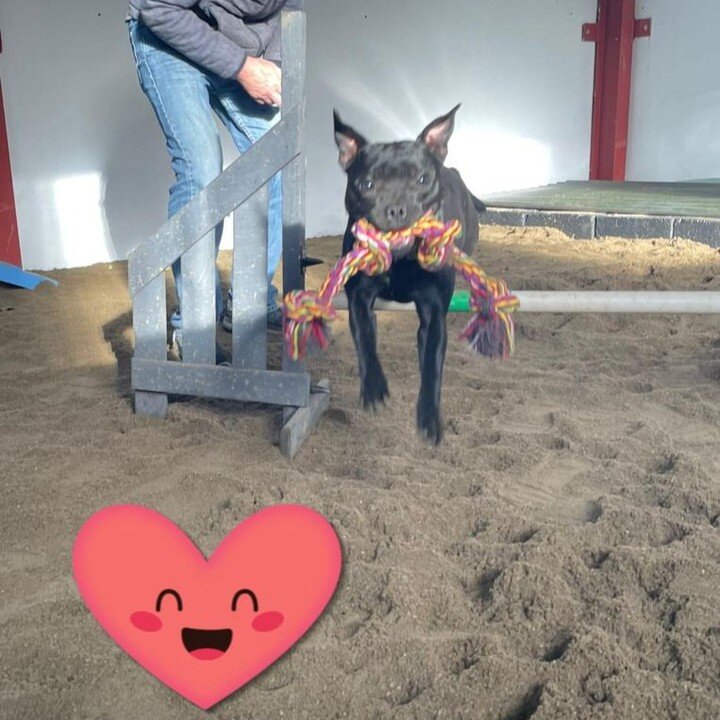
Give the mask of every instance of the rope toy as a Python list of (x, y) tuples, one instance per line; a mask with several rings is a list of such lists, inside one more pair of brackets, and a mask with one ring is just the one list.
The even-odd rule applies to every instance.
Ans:
[(447, 265), (452, 265), (471, 287), (470, 305), (474, 315), (459, 337), (468, 341), (472, 349), (482, 356), (508, 358), (514, 349), (514, 325), (511, 313), (519, 307), (519, 301), (509, 290), (504, 281), (491, 278), (465, 253), (454, 245), (455, 238), (462, 232), (461, 223), (456, 219), (445, 224), (429, 212), (409, 228), (382, 233), (364, 218), (357, 222), (350, 228), (356, 240), (351, 251), (338, 260), (317, 292), (306, 290), (289, 292), (284, 299), (284, 336), (289, 355), (293, 360), (302, 359), (306, 354), (309, 340), (313, 340), (323, 351), (328, 345), (328, 325), (337, 316), (331, 302), (352, 276), (360, 272), (370, 275), (377, 275), (388, 271), (392, 263), (392, 251), (406, 249), (420, 239), (417, 250), (417, 258), (420, 266), (429, 271), (436, 271)]

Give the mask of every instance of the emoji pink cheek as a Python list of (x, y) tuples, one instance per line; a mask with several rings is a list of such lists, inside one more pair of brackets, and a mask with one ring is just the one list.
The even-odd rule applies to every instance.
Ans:
[(158, 632), (162, 627), (162, 622), (159, 616), (152, 613), (143, 611), (136, 611), (130, 617), (131, 624), (141, 631), (148, 632)]
[(281, 612), (270, 611), (261, 614), (254, 619), (252, 623), (253, 629), (259, 632), (269, 632), (278, 628), (284, 621), (284, 617)]

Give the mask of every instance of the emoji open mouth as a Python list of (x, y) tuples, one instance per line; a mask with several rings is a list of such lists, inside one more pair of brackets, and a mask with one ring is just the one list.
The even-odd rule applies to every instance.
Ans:
[(208, 630), (189, 628), (182, 628), (182, 639), (185, 649), (195, 658), (201, 660), (211, 660), (221, 657), (228, 649), (232, 640), (232, 630), (228, 629), (214, 630)]

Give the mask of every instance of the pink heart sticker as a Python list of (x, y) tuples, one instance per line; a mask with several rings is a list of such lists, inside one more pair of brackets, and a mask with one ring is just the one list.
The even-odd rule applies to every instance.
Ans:
[(118, 645), (157, 679), (205, 710), (249, 682), (291, 648), (322, 614), (337, 586), (342, 565), (341, 548), (333, 528), (323, 516), (305, 506), (279, 505), (260, 511), (235, 527), (207, 560), (184, 532), (161, 514), (140, 506), (122, 505), (105, 508), (91, 516), (78, 532), (73, 549), (73, 574), (83, 600), (94, 617)]

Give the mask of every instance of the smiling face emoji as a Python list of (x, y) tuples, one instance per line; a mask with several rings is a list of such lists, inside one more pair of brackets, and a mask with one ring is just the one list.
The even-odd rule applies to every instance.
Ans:
[[(233, 628), (218, 629), (182, 627), (180, 633), (181, 642), (186, 651), (197, 660), (213, 660), (223, 657), (230, 647), (233, 639)], [(256, 594), (248, 588), (243, 588), (233, 595), (230, 607), (232, 613), (237, 614), (237, 623), (247, 625), (248, 620), (253, 631), (263, 633), (272, 632), (281, 626), (284, 620), (283, 614), (274, 610), (261, 612)], [(159, 632), (166, 628), (162, 620), (163, 600), (167, 597), (174, 599), (176, 612), (183, 613), (183, 600), (176, 590), (169, 588), (161, 591), (156, 600), (154, 613), (141, 610), (133, 612), (130, 616), (130, 623), (139, 631), (152, 633)], [(238, 613), (238, 604), (245, 597), (251, 604), (248, 608), (240, 604), (240, 612)], [(248, 605), (247, 600), (244, 605)]]
[(79, 531), (72, 554), (76, 583), (87, 606), (109, 635), (134, 659), (161, 681), (200, 707), (209, 708), (260, 673), (296, 643), (320, 615), (334, 592), (341, 568), (340, 544), (330, 524), (320, 514), (301, 506), (281, 505), (265, 509), (234, 528), (208, 560), (178, 527), (157, 512), (135, 506), (113, 506), (93, 515)]

